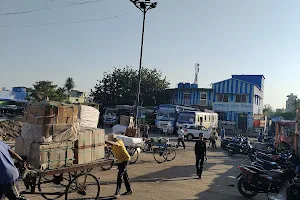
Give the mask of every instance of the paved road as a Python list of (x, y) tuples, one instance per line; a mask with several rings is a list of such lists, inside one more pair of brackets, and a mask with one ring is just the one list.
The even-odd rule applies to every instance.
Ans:
[[(139, 160), (136, 164), (130, 165), (128, 170), (134, 194), (128, 197), (122, 196), (119, 199), (130, 200), (182, 200), (191, 199), (237, 200), (244, 199), (239, 193), (237, 189), (237, 182), (234, 177), (236, 177), (239, 173), (237, 166), (240, 164), (245, 164), (249, 163), (247, 157), (241, 156), (228, 157), (223, 151), (219, 150), (213, 152), (211, 151), (208, 152), (208, 161), (205, 163), (203, 176), (203, 180), (196, 179), (193, 148), (194, 142), (187, 142), (187, 150), (179, 149), (177, 151), (177, 156), (175, 160), (161, 164), (157, 164), (153, 158), (152, 154), (142, 153)], [(112, 199), (108, 197), (114, 194), (116, 181), (117, 170), (114, 168), (108, 171), (102, 171), (96, 168), (93, 172), (101, 180), (101, 199)], [(259, 200), (264, 200), (268, 199), (265, 194), (261, 194), (252, 199)], [(33, 199), (42, 199), (35, 196), (29, 196)], [(126, 192), (124, 186), (122, 186), (122, 192)]]

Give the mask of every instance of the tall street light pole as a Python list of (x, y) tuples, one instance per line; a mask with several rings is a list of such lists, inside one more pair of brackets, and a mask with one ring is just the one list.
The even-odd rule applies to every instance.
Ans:
[(137, 128), (138, 126), (138, 109), (140, 102), (140, 96), (141, 78), (141, 71), (142, 65), (143, 49), (144, 37), (145, 23), (146, 15), (147, 11), (151, 9), (156, 8), (157, 4), (157, 2), (152, 2), (149, 0), (142, 1), (140, 0), (130, 0), (138, 9), (142, 11), (143, 15), (142, 35), (141, 43), (140, 56), (139, 68), (138, 75), (138, 81), (136, 98), (136, 102), (135, 117), (135, 124)]

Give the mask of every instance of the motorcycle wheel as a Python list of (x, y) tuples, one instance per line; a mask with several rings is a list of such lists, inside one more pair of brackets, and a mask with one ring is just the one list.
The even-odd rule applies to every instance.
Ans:
[[(256, 191), (250, 191), (246, 190), (244, 185), (244, 181), (241, 177), (241, 179), (239, 179), (238, 184), (238, 189), (241, 194), (246, 198), (251, 198), (257, 195), (259, 193)], [(247, 193), (247, 192), (251, 192), (252, 193)]]
[(286, 199), (289, 200), (296, 200), (300, 198), (300, 190), (293, 185), (289, 185), (286, 191)]
[(228, 154), (229, 156), (233, 156), (234, 154), (233, 150), (228, 149)]

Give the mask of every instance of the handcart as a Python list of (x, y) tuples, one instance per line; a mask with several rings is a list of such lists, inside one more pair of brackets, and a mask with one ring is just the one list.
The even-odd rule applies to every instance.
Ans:
[(44, 170), (29, 170), (23, 169), (23, 174), (19, 167), (18, 167), (20, 171), (23, 176), (23, 180), (26, 190), (20, 192), (21, 195), (28, 194), (38, 194), (44, 197), (45, 199), (50, 200), (61, 198), (64, 196), (64, 200), (77, 199), (99, 199), (100, 193), (100, 185), (99, 178), (98, 178), (90, 172), (95, 168), (98, 168), (107, 165), (111, 165), (113, 160), (106, 159), (102, 159), (90, 163), (80, 164), (75, 164), (71, 166), (62, 167), (54, 169)]

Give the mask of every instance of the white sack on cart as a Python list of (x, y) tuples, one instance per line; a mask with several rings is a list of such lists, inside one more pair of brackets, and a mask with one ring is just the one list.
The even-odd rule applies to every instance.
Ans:
[(78, 115), (79, 122), (79, 126), (85, 128), (97, 128), (98, 124), (99, 116), (100, 112), (95, 108), (90, 106), (82, 105), (80, 105), (79, 108), (79, 117)]
[(143, 143), (143, 139), (142, 138), (138, 138), (130, 137), (122, 135), (117, 135), (117, 138), (122, 140), (125, 146), (129, 147), (132, 146), (137, 146), (142, 144)]

